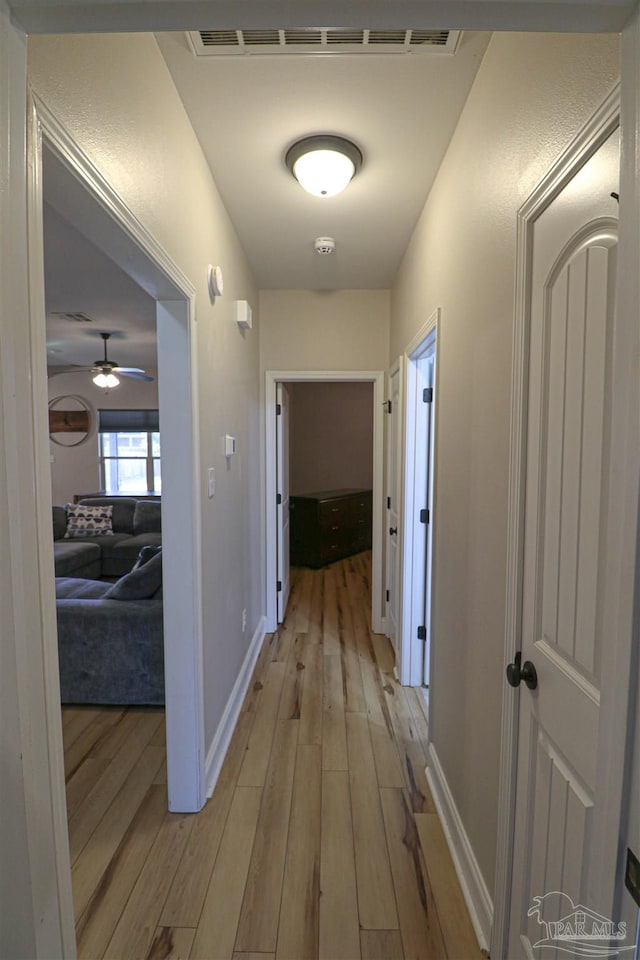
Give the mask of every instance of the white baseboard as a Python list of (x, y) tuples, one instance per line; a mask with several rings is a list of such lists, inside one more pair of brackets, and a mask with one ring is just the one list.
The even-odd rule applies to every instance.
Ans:
[(429, 758), (426, 774), (458, 877), (474, 929), (481, 949), (488, 950), (490, 942), (493, 919), (493, 903), (458, 811), (455, 802), (433, 744), (429, 744)]
[(259, 620), (241, 668), (210, 747), (207, 754), (205, 768), (206, 792), (207, 798), (212, 795), (234, 731), (252, 675), (265, 635), (266, 618), (262, 616)]

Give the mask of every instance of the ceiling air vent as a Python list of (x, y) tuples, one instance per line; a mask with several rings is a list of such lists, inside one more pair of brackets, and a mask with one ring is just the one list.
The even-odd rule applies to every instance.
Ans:
[(321, 28), (241, 30), (209, 30), (187, 33), (195, 56), (315, 55), (410, 54), (425, 54), (450, 55), (454, 54), (461, 35), (460, 31), (435, 30), (385, 30)]
[(446, 47), (449, 42), (450, 31), (413, 30), (411, 33), (411, 42), (412, 46), (423, 44), (429, 46), (435, 46)]

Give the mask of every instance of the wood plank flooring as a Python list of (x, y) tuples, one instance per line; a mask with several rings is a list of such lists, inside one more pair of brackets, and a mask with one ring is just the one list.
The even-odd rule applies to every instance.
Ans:
[(364, 553), (318, 571), (292, 570), (292, 590), (285, 624), (265, 641), (213, 796), (199, 815), (170, 815), (166, 809), (166, 773), (163, 711), (152, 709), (64, 708), (63, 721), (72, 875), (79, 957), (151, 960), (432, 960), (477, 960), (481, 957), (425, 776), (427, 728), (420, 693), (400, 687), (393, 676), (393, 654), (388, 641), (370, 630), (370, 554)]

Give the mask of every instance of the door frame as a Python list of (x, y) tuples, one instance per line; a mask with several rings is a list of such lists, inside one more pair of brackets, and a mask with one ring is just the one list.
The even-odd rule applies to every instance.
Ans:
[[(165, 684), (169, 810), (192, 813), (202, 808), (206, 799), (201, 609), (202, 605), (200, 524), (196, 515), (200, 504), (195, 325), (195, 288), (125, 204), (43, 102), (32, 93), (29, 100), (28, 195), (29, 271), (33, 422), (37, 460), (36, 479), (39, 508), (37, 518), (44, 634), (43, 655), (46, 682), (47, 726), (49, 732), (60, 726), (56, 620), (50, 523), (51, 495), (48, 462), (46, 347), (42, 218), (43, 202), (42, 155), (45, 148), (54, 158), (56, 174), (66, 188), (66, 195), (80, 218), (91, 206), (96, 242), (156, 301), (161, 431), (167, 463), (180, 464), (180, 470), (163, 470), (162, 520), (163, 524), (163, 585)], [(63, 765), (60, 739), (55, 735), (50, 744), (52, 780), (56, 782)], [(163, 394), (172, 402), (162, 404)]]
[[(616, 296), (617, 339), (614, 348), (612, 380), (616, 387), (612, 400), (612, 419), (607, 540), (616, 545), (617, 568), (609, 572), (602, 589), (606, 622), (617, 625), (617, 635), (603, 666), (598, 763), (603, 765), (595, 803), (612, 812), (616, 839), (622, 822), (624, 793), (627, 779), (626, 752), (629, 730), (629, 682), (633, 642), (639, 464), (637, 436), (639, 402), (637, 376), (631, 357), (638, 350), (637, 263), (638, 250), (637, 177), (639, 160), (636, 148), (631, 149), (630, 131), (637, 131), (640, 96), (628, 84), (629, 97), (621, 101), (618, 84), (594, 115), (554, 164), (518, 212), (517, 229), (516, 284), (512, 371), (506, 605), (504, 663), (509, 663), (520, 646), (522, 603), (529, 349), (529, 296), (534, 222), (579, 169), (621, 122), (628, 124), (621, 164), (621, 194), (627, 202), (620, 209), (620, 237)], [(491, 955), (504, 956), (507, 950), (513, 851), (518, 735), (519, 691), (510, 688), (502, 678), (503, 694), (496, 872)], [(619, 870), (615, 891), (593, 890), (595, 901), (609, 909), (608, 916), (616, 917), (621, 888), (617, 843), (604, 835), (595, 837), (595, 858)], [(627, 280), (630, 273), (634, 278), (633, 290)]]
[(265, 517), (266, 531), (265, 584), (266, 632), (272, 632), (277, 629), (277, 562), (276, 449), (275, 420), (276, 386), (278, 382), (369, 382), (373, 384), (373, 480), (372, 553), (372, 630), (377, 633), (385, 633), (382, 551), (383, 444), (384, 430), (384, 371), (281, 371), (267, 370), (265, 374)]
[[(276, 501), (277, 568), (276, 577), (281, 589), (277, 591), (277, 613), (278, 625), (284, 621), (290, 593), (291, 578), (290, 573), (290, 545), (287, 541), (287, 537), (290, 533), (290, 518), (288, 514), (290, 506), (290, 462), (288, 445), (290, 436), (289, 394), (284, 382), (280, 381), (276, 383), (276, 488), (277, 492)], [(286, 568), (286, 580), (283, 574)], [(284, 534), (280, 536), (281, 529)]]
[[(403, 624), (402, 577), (403, 524), (404, 508), (403, 483), (403, 452), (404, 448), (403, 429), (405, 366), (404, 358), (401, 354), (392, 364), (387, 372), (386, 399), (383, 404), (387, 415), (384, 419), (385, 439), (385, 504), (392, 503), (391, 495), (393, 475), (395, 471), (395, 485), (397, 501), (395, 508), (397, 526), (394, 570), (391, 569), (392, 545), (390, 530), (391, 518), (389, 511), (390, 507), (386, 506), (384, 515), (385, 519), (383, 531), (385, 595), (385, 632), (393, 648), (395, 660), (395, 673), (398, 678), (402, 675), (403, 654), (402, 639)], [(395, 635), (391, 636), (390, 600), (386, 600), (387, 591), (391, 596), (391, 586), (395, 586)], [(398, 396), (395, 409), (393, 408), (392, 379), (398, 375)], [(396, 417), (395, 430), (396, 449), (392, 449), (390, 418)], [(395, 585), (391, 582), (395, 577)]]
[[(422, 395), (423, 386), (418, 366), (419, 362), (434, 351), (436, 375), (433, 394), (434, 435), (431, 441), (433, 456), (430, 466), (431, 482), (435, 502), (435, 474), (438, 406), (437, 399), (438, 338), (441, 311), (439, 307), (434, 310), (404, 351), (405, 383), (403, 428), (404, 446), (403, 457), (404, 465), (401, 570), (401, 591), (400, 684), (408, 686), (422, 686), (423, 655), (418, 648), (422, 642), (417, 639), (417, 628), (423, 623), (424, 582), (428, 573), (421, 555), (417, 558), (416, 537), (417, 530), (416, 512), (425, 497), (417, 487), (423, 452), (417, 433), (420, 411), (423, 406)], [(425, 624), (429, 641), (429, 658), (432, 659), (432, 642), (434, 564), (431, 560), (431, 598), (429, 622)], [(435, 549), (435, 510), (432, 510), (427, 536), (431, 539), (431, 557)]]

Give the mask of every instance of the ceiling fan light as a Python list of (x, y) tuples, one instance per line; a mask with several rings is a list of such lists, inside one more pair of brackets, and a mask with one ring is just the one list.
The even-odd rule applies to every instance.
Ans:
[(340, 137), (328, 136), (309, 137), (299, 141), (290, 148), (286, 156), (286, 163), (294, 176), (305, 190), (314, 196), (323, 197), (334, 196), (344, 190), (362, 164), (362, 154), (358, 147), (350, 141)]
[(93, 379), (94, 384), (101, 388), (111, 388), (119, 385), (120, 381), (119, 378), (112, 373), (105, 374), (104, 372), (99, 372)]

